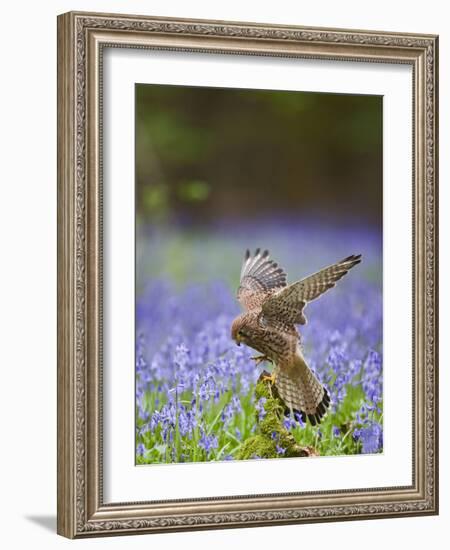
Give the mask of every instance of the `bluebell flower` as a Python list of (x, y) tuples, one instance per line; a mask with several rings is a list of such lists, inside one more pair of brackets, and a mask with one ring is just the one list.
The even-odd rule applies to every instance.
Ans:
[(221, 418), (224, 425), (226, 425), (231, 421), (234, 416), (234, 413), (233, 408), (231, 404), (226, 404), (222, 411)]
[(184, 344), (183, 342), (175, 347), (174, 360), (174, 361), (176, 368), (181, 369), (185, 369), (188, 364), (189, 356), (189, 350)]
[(156, 427), (157, 427), (161, 420), (161, 414), (159, 411), (155, 411), (152, 416), (150, 422), (150, 429), (153, 431), (155, 431)]
[(218, 441), (216, 436), (213, 434), (208, 436), (203, 431), (201, 437), (199, 441), (199, 446), (205, 450), (208, 456), (213, 449), (217, 449), (218, 445)]
[(144, 445), (145, 444), (141, 443), (137, 445), (136, 452), (137, 456), (144, 456), (146, 450)]
[(276, 444), (276, 451), (278, 455), (284, 455), (286, 451), (286, 448), (281, 447), (280, 445)]
[(366, 427), (364, 427), (359, 430), (359, 437), (362, 443), (362, 453), (367, 454), (373, 454), (379, 452), (382, 448), (383, 444), (383, 440), (382, 427), (376, 422), (372, 422)]
[(237, 395), (233, 395), (231, 403), (233, 410), (234, 413), (237, 414), (241, 413), (242, 409), (241, 401)]
[(261, 421), (265, 418), (266, 414), (264, 403), (266, 402), (266, 398), (265, 397), (261, 397), (257, 402), (255, 406), (258, 415), (259, 421)]
[(303, 428), (306, 426), (306, 422), (303, 419), (302, 415), (297, 412), (295, 412), (294, 415), (295, 419), (300, 427)]
[(290, 430), (296, 427), (297, 424), (296, 423), (294, 419), (289, 415), (283, 419), (283, 426), (288, 430)]

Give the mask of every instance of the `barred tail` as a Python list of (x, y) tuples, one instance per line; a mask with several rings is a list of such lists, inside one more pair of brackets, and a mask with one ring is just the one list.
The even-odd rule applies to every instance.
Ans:
[(285, 367), (276, 366), (275, 371), (275, 384), (277, 391), (289, 410), (300, 413), (304, 422), (308, 418), (312, 425), (320, 424), (322, 418), (325, 414), (330, 403), (330, 398), (327, 390), (319, 381), (306, 363), (299, 350), (296, 356), (296, 361), (293, 366)]

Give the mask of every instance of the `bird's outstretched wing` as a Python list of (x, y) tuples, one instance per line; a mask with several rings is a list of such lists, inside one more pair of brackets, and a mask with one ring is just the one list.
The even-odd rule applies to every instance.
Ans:
[(265, 317), (277, 319), (287, 323), (291, 323), (306, 324), (306, 319), (303, 310), (309, 302), (317, 298), (330, 289), (335, 286), (336, 282), (344, 276), (352, 267), (361, 262), (361, 255), (352, 255), (332, 265), (327, 267), (312, 275), (290, 285), (272, 294), (265, 299), (262, 305), (262, 311)]
[(274, 292), (286, 286), (286, 273), (274, 261), (269, 258), (269, 253), (266, 249), (263, 253), (258, 248), (253, 256), (247, 249), (241, 271), (240, 284), (237, 295), (239, 301), (245, 310), (250, 310), (261, 307), (262, 303)]

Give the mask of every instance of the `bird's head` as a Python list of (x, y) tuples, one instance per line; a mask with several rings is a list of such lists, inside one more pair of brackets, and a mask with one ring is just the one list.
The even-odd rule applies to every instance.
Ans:
[(236, 341), (237, 345), (239, 345), (242, 343), (246, 344), (250, 335), (249, 328), (247, 324), (247, 320), (245, 315), (241, 315), (234, 320), (232, 324), (231, 331), (231, 335), (232, 339)]

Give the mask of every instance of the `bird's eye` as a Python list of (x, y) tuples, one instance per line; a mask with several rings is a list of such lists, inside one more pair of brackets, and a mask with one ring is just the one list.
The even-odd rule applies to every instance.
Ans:
[(243, 330), (239, 330), (238, 333), (238, 335), (242, 337), (245, 336), (245, 332)]

